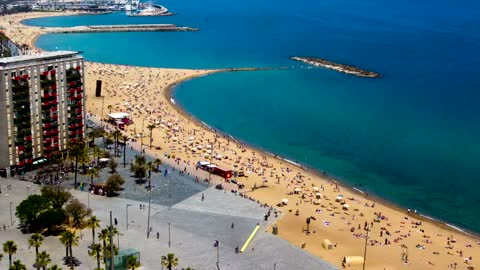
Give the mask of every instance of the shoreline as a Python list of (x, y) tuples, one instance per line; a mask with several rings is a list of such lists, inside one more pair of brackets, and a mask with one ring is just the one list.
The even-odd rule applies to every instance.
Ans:
[[(349, 185), (333, 175), (322, 175), (317, 169), (306, 164), (304, 164), (290, 160), (286, 157), (270, 152), (262, 148), (241, 140), (230, 134), (212, 127), (194, 115), (189, 113), (184, 107), (176, 103), (173, 95), (175, 88), (186, 82), (202, 77), (213, 75), (220, 73), (244, 71), (253, 71), (251, 70), (237, 70), (233, 71), (229, 70), (216, 70), (209, 73), (180, 80), (169, 86), (167, 88), (163, 95), (173, 109), (188, 119), (202, 126), (209, 131), (220, 135), (227, 136), (239, 144), (245, 147), (250, 148), (258, 152), (267, 154), (280, 161), (287, 162), (301, 170), (307, 171), (326, 181), (330, 181), (333, 183), (337, 184), (342, 188), (361, 196), (365, 199), (369, 199), (401, 212), (407, 212), (408, 209), (394, 202), (385, 199), (378, 195), (369, 193), (354, 186)], [(480, 232), (476, 232), (447, 223), (450, 221), (443, 220), (440, 218), (429, 216), (425, 214), (418, 213), (416, 214), (412, 214), (411, 216), (423, 221), (430, 222), (445, 229), (450, 231), (464, 234), (467, 236), (480, 239)]]
[[(379, 205), (392, 210), (393, 212), (406, 213), (406, 210), (400, 206), (381, 198), (368, 194), (354, 186), (350, 186), (337, 179), (320, 175), (315, 169), (273, 154), (260, 148), (239, 140), (227, 133), (220, 131), (209, 126), (201, 120), (190, 114), (181, 106), (172, 102), (175, 88), (185, 82), (199, 77), (222, 72), (227, 72), (250, 71), (268, 69), (268, 68), (233, 69), (194, 70), (200, 74), (194, 74), (174, 81), (167, 85), (162, 94), (166, 103), (172, 110), (180, 114), (182, 117), (195, 123), (208, 133), (227, 136), (237, 144), (241, 145), (250, 151), (252, 150), (260, 155), (264, 154), (278, 161), (287, 163), (295, 167), (300, 171), (304, 171), (316, 177), (311, 180), (319, 185), (323, 182), (337, 184), (342, 188), (360, 197), (362, 201), (375, 202)], [(436, 229), (446, 230), (469, 238), (478, 239), (478, 234), (471, 235), (468, 230), (466, 231), (442, 221), (420, 214), (415, 215), (410, 215), (411, 219), (423, 220), (430, 224)], [(134, 69), (159, 71), (164, 69), (159, 68), (141, 67), (130, 65), (111, 64), (86, 61), (90, 66), (102, 65), (114, 67), (121, 69), (132, 68)], [(314, 256), (319, 257), (337, 266), (340, 264), (335, 257), (331, 258), (326, 253), (322, 253), (314, 252), (307, 248), (306, 250)], [(291, 234), (281, 234), (278, 236), (295, 245), (299, 246), (298, 240)], [(33, 48), (38, 37), (43, 34), (42, 29), (38, 29), (40, 33), (37, 33), (28, 39)], [(249, 192), (249, 185), (243, 192), (248, 191), (248, 195), (256, 199), (262, 195), (256, 192)], [(282, 216), (283, 224), (292, 215), (282, 209), (283, 218)], [(382, 262), (389, 266), (391, 263), (384, 260), (375, 263), (372, 258), (373, 267), (368, 268), (378, 269), (376, 263)], [(87, 100), (88, 107), (90, 102), (96, 100), (90, 95)], [(296, 221), (296, 224), (300, 226), (302, 222)], [(188, 70), (176, 68), (177, 71)], [(286, 208), (296, 208), (290, 205)], [(275, 186), (269, 185), (269, 187), (275, 188)], [(270, 68), (274, 70), (280, 68)], [(114, 77), (111, 73), (109, 77)], [(395, 267), (391, 269), (400, 269)], [(168, 159), (169, 163), (172, 160)], [(345, 242), (339, 241), (343, 244)], [(103, 94), (107, 97), (110, 96)]]

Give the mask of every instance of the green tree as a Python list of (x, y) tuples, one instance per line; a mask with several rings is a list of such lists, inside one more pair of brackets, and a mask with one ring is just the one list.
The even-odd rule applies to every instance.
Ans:
[(92, 244), (89, 249), (89, 250), (88, 254), (94, 258), (96, 259), (97, 263), (97, 269), (100, 269), (100, 263), (102, 256), (102, 246), (99, 244)]
[(99, 160), (102, 154), (102, 150), (96, 145), (92, 148), (92, 153), (93, 157), (96, 159), (97, 165), (99, 162)]
[(121, 131), (117, 129), (115, 129), (115, 130), (111, 132), (111, 136), (113, 137), (115, 145), (114, 146), (114, 156), (117, 157), (118, 144), (120, 136), (122, 135)]
[(87, 206), (79, 201), (77, 198), (70, 200), (70, 202), (66, 205), (65, 210), (69, 217), (71, 221), (71, 225), (75, 228), (76, 228), (80, 229), (84, 227), (85, 219), (86, 218), (91, 215), (91, 209), (87, 208)]
[(19, 219), (21, 223), (29, 227), (34, 225), (38, 218), (40, 213), (49, 207), (49, 202), (44, 197), (40, 195), (35, 194), (29, 196), (19, 204), (16, 208), (16, 215)]
[(65, 203), (72, 198), (72, 196), (70, 192), (63, 187), (61, 186), (46, 186), (41, 189), (41, 195), (51, 203), (51, 205), (54, 209), (58, 209), (62, 208)]
[(73, 264), (73, 251), (72, 247), (78, 245), (79, 239), (79, 237), (75, 235), (75, 233), (71, 231), (67, 230), (61, 234), (60, 240), (62, 244), (66, 247), (67, 254), (66, 256), (68, 259), (70, 267), (73, 269), (74, 265)]
[(153, 163), (156, 167), (156, 170), (158, 173), (159, 169), (159, 165), (162, 165), (162, 163), (161, 159), (157, 158), (153, 161)]
[(90, 219), (87, 220), (87, 227), (92, 229), (92, 245), (95, 244), (95, 229), (100, 227), (100, 220), (95, 216), (91, 216)]
[(125, 135), (123, 135), (122, 134), (121, 139), (124, 144), (123, 151), (123, 166), (125, 169), (126, 165), (126, 153), (127, 143), (129, 139), (129, 137)]
[(118, 165), (117, 161), (113, 158), (111, 159), (110, 160), (108, 164), (109, 169), (110, 167), (111, 173), (116, 173), (116, 169)]
[(91, 184), (93, 184), (93, 179), (94, 177), (97, 178), (99, 177), (99, 171), (94, 167), (90, 168), (87, 172), (87, 176), (89, 176), (91, 181), (90, 185)]
[(0, 254), (0, 261), (2, 261), (4, 256), (3, 254)]
[(105, 185), (105, 189), (109, 197), (115, 194), (116, 192), (121, 190), (121, 186), (124, 184), (124, 180), (122, 176), (118, 174), (112, 174), (107, 180)]
[(109, 241), (109, 236), (110, 234), (108, 228), (105, 228), (101, 230), (98, 237), (99, 237), (99, 240), (101, 240), (103, 245), (102, 244), (103, 257), (104, 263), (106, 266), (106, 258), (105, 254), (107, 245), (106, 243), (108, 239)]
[(39, 269), (40, 267), (44, 270), (46, 270), (46, 268), (51, 262), (50, 253), (49, 255), (46, 251), (42, 251), (38, 256), (35, 263), (37, 268)]
[(151, 124), (147, 126), (147, 130), (148, 128), (150, 132), (150, 142), (149, 147), (151, 150), (153, 138), (152, 136), (153, 130), (156, 126), (157, 125)]
[(17, 246), (14, 241), (10, 240), (7, 240), (3, 245), (3, 251), (9, 255), (9, 265), (11, 268), (12, 264), (12, 255), (16, 253), (17, 249)]
[(161, 264), (166, 267), (169, 269), (167, 270), (172, 270), (172, 266), (173, 267), (178, 265), (178, 258), (172, 253), (168, 253), (167, 256), (162, 256), (161, 259)]
[(74, 169), (75, 169), (74, 180), (74, 187), (76, 190), (77, 186), (77, 179), (78, 163), (84, 164), (87, 159), (88, 161), (88, 154), (86, 150), (86, 146), (84, 141), (83, 140), (81, 141), (77, 141), (73, 142), (73, 141), (68, 142), (67, 147), (68, 152), (67, 157), (69, 161), (75, 162)]
[(127, 269), (135, 270), (135, 268), (140, 267), (140, 262), (138, 261), (136, 256), (129, 256), (127, 259)]
[(23, 264), (22, 263), (20, 260), (15, 260), (17, 261), (13, 262), (13, 265), (10, 265), (9, 270), (27, 270), (26, 266)]
[(111, 145), (114, 143), (113, 139), (110, 137), (106, 137), (104, 142), (105, 146), (109, 147)]
[(62, 268), (58, 267), (60, 266), (54, 265), (50, 267), (46, 270), (62, 270)]
[(131, 166), (131, 172), (133, 172), (136, 179), (144, 179), (146, 176), (147, 166), (147, 162), (145, 157), (141, 155), (139, 156), (137, 156), (134, 162)]
[[(34, 233), (30, 238), (28, 241), (30, 246), (32, 246), (35, 248), (36, 256), (36, 260), (38, 260), (39, 254), (39, 250), (38, 250), (42, 243), (44, 239), (44, 238), (42, 235), (38, 233)], [(38, 270), (41, 267), (37, 267)]]

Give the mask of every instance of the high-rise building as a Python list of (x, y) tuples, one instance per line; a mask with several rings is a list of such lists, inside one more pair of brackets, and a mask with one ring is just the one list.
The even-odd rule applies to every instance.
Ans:
[(66, 149), (68, 141), (82, 139), (85, 132), (85, 102), (83, 68), (83, 58), (77, 52), (67, 51), (57, 51), (33, 55), (0, 58), (0, 175), (9, 175), (13, 172), (21, 173), (35, 168), (40, 164), (61, 155)]

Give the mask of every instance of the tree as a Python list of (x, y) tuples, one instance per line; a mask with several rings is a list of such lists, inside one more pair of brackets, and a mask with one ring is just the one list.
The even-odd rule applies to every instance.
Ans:
[(16, 215), (19, 219), (21, 223), (25, 225), (30, 226), (34, 225), (37, 220), (40, 213), (49, 207), (49, 202), (44, 197), (40, 195), (35, 194), (29, 196), (19, 204), (16, 208)]
[(159, 165), (162, 165), (162, 163), (161, 159), (157, 158), (153, 161), (153, 163), (156, 167), (156, 170), (158, 173), (159, 169)]
[(44, 270), (46, 270), (46, 268), (51, 262), (50, 253), (49, 255), (46, 251), (42, 251), (38, 256), (35, 263), (38, 270), (40, 267)]
[(2, 261), (4, 256), (3, 254), (0, 254), (0, 261)]
[(61, 186), (46, 186), (41, 189), (41, 195), (46, 199), (51, 202), (51, 206), (55, 209), (59, 209), (62, 208), (65, 203), (72, 198), (72, 197), (71, 193)]
[(134, 269), (140, 266), (140, 262), (138, 261), (136, 256), (129, 256), (127, 259), (127, 268), (132, 270), (136, 270)]
[[(37, 233), (34, 233), (30, 238), (28, 242), (29, 242), (29, 245), (34, 247), (35, 248), (36, 256), (36, 260), (38, 260), (39, 255), (39, 251), (38, 249), (41, 245), (44, 239), (44, 238), (41, 234)], [(38, 270), (41, 267), (37, 267)]]
[(109, 137), (106, 137), (104, 143), (106, 147), (107, 145), (107, 148), (112, 144), (114, 143), (113, 139)]
[(124, 180), (123, 177), (118, 174), (112, 174), (107, 180), (105, 185), (105, 189), (107, 193), (108, 196), (111, 196), (116, 193), (116, 192), (121, 190), (121, 186), (124, 184)]
[(173, 267), (178, 265), (178, 258), (172, 253), (168, 253), (167, 256), (162, 256), (161, 259), (161, 264), (166, 267), (169, 269), (167, 270), (172, 270), (172, 266)]
[(148, 128), (150, 132), (150, 142), (149, 147), (151, 150), (153, 138), (152, 136), (153, 130), (156, 126), (157, 125), (151, 124), (147, 126), (147, 130)]
[(23, 264), (22, 263), (20, 260), (16, 260), (13, 264), (14, 265), (10, 265), (9, 270), (27, 270), (26, 266)]
[(11, 268), (12, 264), (12, 255), (16, 253), (17, 249), (17, 246), (14, 241), (10, 240), (7, 240), (3, 245), (3, 251), (9, 255), (9, 265)]
[(88, 254), (93, 257), (97, 260), (97, 269), (100, 269), (100, 261), (102, 257), (101, 252), (102, 254), (102, 246), (99, 244), (92, 244), (90, 247), (89, 253)]
[(87, 206), (82, 203), (77, 199), (76, 198), (71, 200), (70, 200), (69, 204), (65, 207), (65, 210), (67, 214), (71, 220), (71, 225), (75, 228), (83, 228), (85, 218), (91, 215), (91, 209), (87, 208)]
[(121, 138), (124, 144), (123, 151), (123, 166), (125, 169), (126, 165), (126, 153), (127, 143), (129, 139), (129, 137), (125, 135), (122, 135)]
[(110, 167), (111, 173), (116, 173), (116, 169), (118, 165), (118, 164), (115, 159), (112, 158), (112, 160), (111, 158), (108, 164), (109, 169)]
[(77, 184), (77, 179), (78, 163), (85, 163), (85, 160), (88, 160), (88, 154), (86, 150), (85, 142), (82, 140), (80, 141), (69, 141), (67, 147), (68, 152), (67, 157), (69, 161), (75, 162), (74, 168), (75, 172), (74, 177), (74, 187), (76, 190)]
[(108, 105), (107, 108), (109, 111), (109, 113), (110, 115), (113, 108), (113, 106), (112, 105)]
[(134, 177), (138, 179), (142, 179), (146, 177), (146, 172), (147, 168), (146, 163), (147, 165), (146, 159), (144, 156), (140, 155), (141, 156), (137, 156), (134, 162), (131, 166), (131, 167), (130, 171), (134, 173)]
[(103, 250), (103, 257), (104, 263), (106, 266), (106, 259), (107, 259), (105, 255), (106, 255), (106, 248), (107, 246), (106, 241), (110, 239), (109, 238), (110, 233), (108, 229), (109, 228), (105, 228), (101, 230), (98, 237), (99, 237), (99, 240), (101, 240), (103, 245), (102, 244)]
[(87, 172), (87, 176), (90, 176), (91, 180), (91, 184), (93, 184), (93, 179), (94, 177), (97, 178), (99, 177), (99, 171), (94, 167), (90, 168)]
[(122, 134), (120, 131), (121, 130), (115, 129), (112, 133), (111, 131), (111, 136), (113, 137), (115, 145), (114, 146), (114, 156), (117, 157), (117, 151), (119, 139)]
[(65, 245), (67, 253), (66, 257), (68, 258), (69, 263), (70, 267), (74, 268), (73, 267), (73, 251), (72, 246), (74, 246), (78, 245), (79, 239), (79, 237), (75, 235), (75, 233), (71, 231), (67, 230), (61, 234), (61, 236), (60, 240), (63, 245)]
[(95, 216), (91, 216), (90, 219), (87, 220), (87, 227), (92, 229), (92, 245), (95, 244), (95, 229), (100, 227), (100, 220)]
[(63, 269), (57, 266), (58, 265), (54, 265), (50, 267), (46, 270), (61, 270)]
[(102, 151), (99, 147), (95, 145), (92, 149), (92, 154), (95, 159), (96, 157), (96, 161), (98, 165), (100, 157), (102, 155)]

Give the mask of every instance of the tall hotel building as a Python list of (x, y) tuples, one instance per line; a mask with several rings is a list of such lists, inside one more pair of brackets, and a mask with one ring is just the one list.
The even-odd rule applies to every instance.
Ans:
[(66, 149), (68, 141), (82, 139), (85, 132), (85, 102), (83, 68), (83, 57), (79, 56), (77, 52), (68, 51), (45, 52), (38, 55), (30, 55), (0, 58), (0, 174), (4, 177), (15, 172), (21, 173), (35, 168), (37, 164), (40, 164), (57, 155), (61, 155)]

